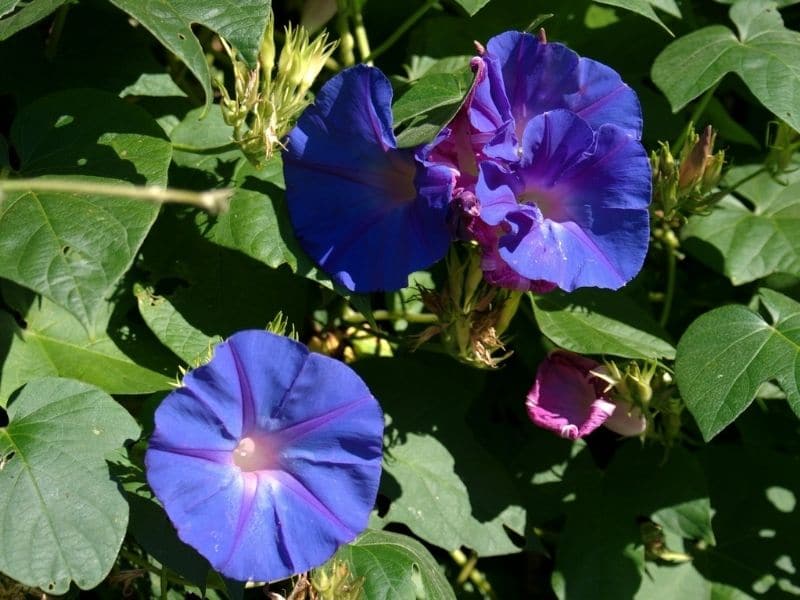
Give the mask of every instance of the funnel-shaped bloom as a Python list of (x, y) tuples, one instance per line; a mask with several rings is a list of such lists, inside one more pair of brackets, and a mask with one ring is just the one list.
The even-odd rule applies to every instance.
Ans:
[(643, 146), (615, 125), (602, 125), (596, 133), (579, 117), (567, 110), (554, 110), (537, 116), (529, 121), (522, 138), (520, 162), (504, 163), (489, 160), (481, 162), (476, 194), (480, 202), (480, 220), (496, 232), (496, 245), (485, 250), (487, 257), (497, 253), (508, 268), (527, 280), (549, 282), (566, 291), (588, 286), (617, 289), (634, 277), (642, 266), (649, 242), (649, 205), (651, 184), (649, 161)]
[(615, 404), (607, 390), (607, 382), (591, 372), (602, 367), (594, 360), (563, 350), (555, 350), (539, 366), (533, 386), (527, 396), (526, 406), (531, 420), (540, 427), (553, 431), (562, 437), (573, 440), (588, 435), (602, 424), (622, 435), (640, 435), (647, 424), (638, 409), (631, 411), (629, 406)]
[(376, 497), (381, 470), (383, 418), (380, 408), (362, 380), (348, 366), (324, 356), (311, 353), (301, 344), (264, 331), (243, 331), (217, 346), (212, 361), (186, 374), (182, 386), (167, 396), (155, 413), (155, 428), (145, 459), (148, 480), (183, 541), (197, 549), (221, 573), (236, 580), (276, 580), (307, 570), (324, 562), (342, 544), (354, 539), (365, 527)]
[(399, 289), (407, 285), (408, 275), (433, 263), (443, 257), (450, 241), (450, 233), (446, 222), (447, 210), (453, 187), (453, 175), (450, 169), (424, 161), (422, 150), (398, 149), (392, 127), (391, 84), (378, 69), (361, 65), (341, 72), (324, 85), (312, 106), (306, 110), (288, 137), (284, 161), (288, 208), (294, 231), (303, 249), (336, 281), (348, 289), (359, 292)]
[(492, 38), (472, 64), (477, 78), (459, 114), (432, 144), (428, 154), (456, 172), (454, 196), (474, 198), (470, 206), (477, 206), (478, 217), (454, 215), (450, 220), (470, 223), (470, 236), (482, 246), (484, 278), (494, 285), (520, 290), (544, 291), (557, 287), (569, 291), (579, 287), (619, 288), (636, 275), (643, 264), (649, 241), (650, 164), (640, 139), (642, 125), (641, 110), (635, 93), (612, 68), (579, 56), (561, 44), (546, 43), (527, 33), (507, 32)]

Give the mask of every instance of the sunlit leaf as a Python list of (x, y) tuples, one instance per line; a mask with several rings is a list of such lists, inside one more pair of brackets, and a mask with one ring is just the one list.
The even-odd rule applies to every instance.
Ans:
[(800, 303), (766, 288), (759, 291), (759, 301), (769, 315), (768, 319), (742, 305), (730, 305), (717, 308), (703, 315), (690, 325), (679, 342), (675, 368), (679, 388), (688, 408), (694, 417), (705, 439), (710, 440), (731, 423), (749, 406), (763, 382), (775, 380), (787, 395), (787, 400), (796, 414), (800, 416)]
[(536, 320), (542, 332), (560, 347), (583, 354), (602, 354), (631, 358), (673, 358), (675, 354), (674, 347), (664, 339), (664, 333), (650, 315), (624, 294), (594, 289), (590, 290), (579, 290), (573, 293), (555, 292), (540, 296), (531, 296)]
[(800, 113), (796, 101), (800, 94), (800, 33), (786, 28), (774, 2), (770, 0), (746, 0), (731, 7), (730, 16), (738, 31), (738, 36), (724, 25), (713, 25), (693, 32), (673, 42), (656, 59), (652, 68), (652, 79), (667, 97), (676, 112), (718, 82), (729, 72), (739, 76), (752, 93), (773, 113), (800, 131)]
[(422, 544), (408, 536), (386, 531), (367, 530), (351, 543), (341, 547), (333, 557), (333, 561), (343, 561), (348, 567), (350, 575), (354, 580), (363, 579), (363, 587), (364, 597), (373, 600), (383, 600), (427, 598), (441, 600), (455, 600), (455, 594), (436, 561)]
[[(108, 295), (131, 264), (159, 209), (156, 204), (138, 200), (78, 193), (25, 191), (9, 194), (0, 204), (0, 274), (49, 298), (75, 315), (91, 335), (94, 331), (96, 318)], [(28, 106), (19, 113), (12, 126), (11, 141), (21, 159), (21, 176), (26, 177), (56, 175), (78, 183), (84, 181), (145, 184), (165, 184), (171, 153), (170, 145), (153, 119), (143, 110), (112, 95), (92, 90), (71, 90), (50, 95)]]

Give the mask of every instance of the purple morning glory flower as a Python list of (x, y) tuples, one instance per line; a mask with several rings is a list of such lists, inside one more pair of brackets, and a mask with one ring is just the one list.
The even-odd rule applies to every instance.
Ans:
[(212, 361), (186, 374), (182, 386), (167, 396), (155, 413), (155, 427), (145, 459), (148, 481), (183, 541), (197, 549), (221, 573), (232, 579), (266, 581), (284, 578), (324, 563), (340, 545), (353, 540), (365, 527), (376, 497), (381, 470), (383, 419), (379, 405), (362, 380), (347, 366), (326, 356), (310, 353), (305, 346), (281, 336), (256, 330), (239, 332), (216, 347)]
[(588, 286), (617, 289), (634, 277), (641, 268), (649, 243), (649, 204), (651, 188), (649, 161), (642, 144), (614, 125), (602, 125), (595, 133), (583, 119), (566, 110), (553, 110), (532, 118), (523, 132), (520, 162), (509, 163), (487, 160), (480, 163), (476, 195), (480, 203), (480, 220), (487, 226), (494, 228), (496, 244), (484, 249), (485, 256), (497, 255), (513, 272), (528, 280), (549, 282), (566, 291)]
[(493, 285), (523, 291), (545, 292), (557, 287), (569, 292), (580, 287), (620, 288), (636, 275), (643, 264), (649, 242), (650, 163), (640, 139), (642, 123), (640, 105), (634, 92), (606, 65), (579, 56), (561, 44), (546, 43), (529, 34), (507, 32), (492, 38), (472, 64), (476, 74), (475, 84), (457, 118), (434, 140), (428, 155), (448, 164), (456, 173), (454, 194), (463, 206), (467, 197), (473, 214), (450, 217), (481, 246), (484, 278)]
[(399, 289), (407, 285), (408, 275), (435, 262), (444, 256), (451, 238), (446, 221), (448, 204), (452, 195), (453, 175), (449, 168), (426, 161), (423, 149), (398, 149), (392, 127), (391, 84), (377, 68), (360, 65), (342, 71), (324, 85), (312, 106), (305, 111), (288, 137), (283, 161), (290, 218), (301, 246), (335, 281), (351, 291), (362, 292)]
[(646, 422), (640, 411), (622, 403), (616, 404), (611, 398), (605, 381), (591, 372), (603, 367), (598, 362), (568, 351), (555, 350), (539, 366), (533, 387), (528, 394), (526, 405), (531, 420), (538, 426), (552, 431), (564, 438), (573, 440), (587, 435), (602, 425), (621, 435), (632, 436), (641, 434), (646, 429)]

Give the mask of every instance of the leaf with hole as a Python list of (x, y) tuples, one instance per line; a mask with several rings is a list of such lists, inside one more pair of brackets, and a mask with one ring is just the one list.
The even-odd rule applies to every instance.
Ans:
[[(422, 544), (408, 536), (386, 531), (368, 530), (352, 542), (341, 547), (328, 564), (343, 561), (348, 567), (350, 575), (354, 580), (363, 579), (363, 587), (364, 597), (373, 600), (399, 600), (425, 598), (440, 600), (455, 600), (455, 594), (435, 559)], [(325, 569), (327, 564), (319, 569)]]
[(211, 74), (204, 52), (196, 35), (192, 29), (192, 25), (201, 25), (217, 33), (235, 48), (251, 69), (257, 67), (258, 53), (271, 8), (271, 0), (239, 0), (232, 2), (221, 0), (210, 0), (203, 2), (191, 0), (110, 0), (113, 4), (138, 21), (154, 35), (164, 46), (184, 63), (200, 82), (206, 96), (206, 111), (210, 108), (213, 98), (211, 83)]
[[(91, 335), (95, 332), (95, 321), (108, 295), (129, 267), (159, 211), (157, 204), (137, 200), (80, 193), (30, 191), (9, 193), (0, 206), (0, 274), (51, 299), (74, 315)], [(11, 141), (21, 160), (20, 175), (24, 177), (57, 176), (77, 185), (84, 181), (165, 185), (171, 154), (170, 145), (153, 119), (143, 110), (112, 95), (93, 90), (69, 90), (44, 97), (21, 110), (12, 126)]]
[(762, 383), (773, 380), (782, 388), (793, 411), (800, 416), (800, 303), (770, 289), (760, 289), (757, 299), (766, 312), (768, 319), (742, 305), (730, 305), (715, 309), (701, 316), (691, 324), (679, 341), (675, 367), (677, 383), (687, 407), (694, 417), (705, 439), (710, 440), (731, 423), (750, 405)]
[(8, 409), (9, 425), (0, 429), (0, 454), (3, 458), (0, 476), (0, 570), (26, 585), (38, 587), (50, 594), (65, 594), (72, 580), (80, 589), (89, 589), (99, 584), (112, 568), (125, 533), (128, 520), (128, 507), (115, 482), (111, 480), (104, 455), (139, 437), (139, 427), (127, 411), (105, 393), (87, 384), (67, 379), (42, 378), (28, 384)]

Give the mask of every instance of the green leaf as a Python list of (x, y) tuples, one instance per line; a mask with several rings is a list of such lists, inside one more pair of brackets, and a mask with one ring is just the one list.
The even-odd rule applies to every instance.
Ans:
[[(49, 298), (70, 311), (91, 334), (95, 332), (95, 320), (107, 296), (130, 265), (159, 211), (156, 204), (129, 199), (69, 193), (28, 191), (9, 194), (0, 205), (0, 274)], [(71, 90), (53, 94), (29, 105), (19, 113), (12, 126), (11, 139), (21, 160), (21, 175), (25, 177), (56, 175), (75, 181), (104, 179), (142, 184), (165, 184), (171, 153), (170, 145), (153, 119), (141, 109), (112, 95), (92, 90)]]
[(130, 415), (108, 395), (89, 385), (67, 379), (45, 378), (29, 383), (8, 409), (9, 425), (0, 429), (0, 462), (3, 466), (0, 487), (0, 570), (24, 584), (38, 587), (50, 594), (64, 594), (73, 580), (81, 589), (89, 589), (99, 584), (112, 567), (127, 527), (128, 507), (116, 485), (110, 478), (104, 455), (139, 437), (139, 427)]
[(458, 5), (470, 16), (474, 16), (478, 12), (491, 1), (489, 0), (453, 0), (454, 3)]
[(135, 82), (129, 85), (122, 90), (119, 95), (122, 98), (130, 96), (167, 97), (186, 97), (186, 93), (176, 84), (169, 74), (165, 73), (142, 73)]
[(68, 0), (33, 0), (12, 14), (4, 16), (15, 9), (19, 2), (12, 0), (0, 4), (0, 17), (4, 17), (0, 22), (0, 42), (44, 18), (53, 12)]
[(543, 334), (561, 347), (581, 354), (603, 354), (628, 358), (675, 358), (675, 348), (664, 339), (666, 335), (649, 314), (623, 293), (594, 289), (584, 289), (569, 294), (558, 291), (540, 296), (530, 295), (536, 320)]
[(687, 407), (694, 417), (705, 439), (710, 440), (731, 423), (750, 405), (762, 383), (774, 379), (786, 393), (789, 405), (800, 418), (800, 304), (781, 294), (762, 288), (757, 299), (769, 315), (769, 322), (763, 317), (742, 305), (730, 305), (715, 309), (701, 316), (690, 325), (679, 342), (675, 368), (678, 385)]
[(691, 33), (670, 44), (656, 59), (652, 68), (652, 79), (668, 98), (675, 112), (718, 82), (728, 73), (736, 73), (761, 103), (796, 130), (800, 130), (800, 112), (797, 108), (797, 99), (800, 95), (800, 33), (785, 28), (773, 0), (748, 0), (731, 6), (730, 16), (738, 31), (738, 38), (728, 27), (713, 25)]
[[(760, 151), (760, 144), (753, 135), (733, 118), (723, 104), (715, 98), (711, 97), (703, 115), (714, 128), (719, 136), (731, 142), (748, 145)], [(730, 170), (725, 176), (730, 177)]]
[(471, 86), (473, 77), (468, 64), (455, 73), (429, 73), (423, 76), (395, 101), (392, 108), (395, 126), (439, 107), (460, 105)]
[(155, 340), (149, 341), (127, 319), (125, 306), (104, 305), (98, 319), (98, 333), (91, 338), (76, 319), (63, 309), (45, 298), (36, 298), (25, 290), (3, 286), (3, 299), (23, 318), (25, 326), (21, 327), (9, 313), (0, 310), (0, 356), (5, 355), (5, 360), (0, 366), (0, 406), (4, 406), (9, 396), (23, 384), (37, 377), (59, 376), (77, 379), (96, 386), (111, 394), (138, 394), (167, 389), (176, 373), (164, 369), (164, 364), (173, 368), (174, 358), (163, 351)]
[(423, 598), (442, 600), (455, 600), (455, 594), (434, 558), (424, 546), (412, 538), (401, 534), (384, 531), (367, 530), (352, 543), (342, 546), (332, 558), (348, 564), (350, 575), (357, 579), (362, 577), (364, 597), (373, 600), (412, 600)]
[(152, 291), (137, 285), (134, 290), (140, 312), (147, 325), (160, 341), (177, 355), (189, 366), (195, 366), (201, 360), (208, 356), (212, 347), (222, 340), (222, 336), (209, 336), (193, 326), (177, 311), (167, 298), (154, 295)]
[[(302, 333), (307, 314), (310, 285), (306, 280), (293, 276), (287, 268), (273, 269), (238, 251), (223, 247), (215, 243), (213, 237), (214, 219), (192, 209), (168, 207), (163, 212), (142, 249), (142, 269), (149, 275), (139, 281), (168, 302), (186, 324), (209, 338), (217, 336), (226, 337), (239, 330), (250, 328), (264, 328), (280, 310)], [(166, 333), (157, 319), (148, 321), (157, 337), (164, 341)]]
[[(200, 108), (189, 111), (180, 123), (172, 130), (170, 135), (174, 148), (173, 160), (177, 166), (217, 174), (219, 166), (224, 163), (237, 163), (242, 157), (242, 153), (233, 143), (233, 128), (225, 123), (219, 106), (214, 106), (211, 111), (204, 115), (204, 109)], [(219, 175), (217, 183), (224, 182), (226, 177)]]
[(673, 0), (594, 0), (598, 3), (617, 7), (628, 10), (645, 17), (658, 24), (672, 35), (672, 31), (666, 26), (656, 13), (653, 7), (657, 7), (673, 16), (680, 18), (681, 14), (679, 9)]
[(20, 2), (22, 0), (0, 0), (0, 17), (3, 17), (12, 12), (15, 8)]
[(506, 467), (479, 445), (472, 431), (466, 426), (465, 413), (471, 402), (481, 390), (482, 374), (446, 359), (418, 355), (412, 358), (374, 359), (358, 361), (354, 367), (377, 397), (390, 420), (384, 457), (384, 475), (381, 491), (392, 501), (387, 514), (381, 519), (373, 519), (374, 524), (397, 522), (405, 524), (419, 537), (448, 551), (467, 545), (483, 557), (520, 552), (508, 532), (524, 535), (525, 515), (519, 495)]
[(164, 46), (178, 57), (200, 81), (206, 96), (206, 110), (210, 108), (213, 97), (210, 70), (200, 43), (192, 29), (192, 25), (202, 25), (217, 33), (233, 46), (252, 69), (257, 65), (258, 53), (271, 7), (271, 0), (239, 0), (234, 3), (223, 0), (210, 0), (203, 2), (192, 0), (110, 0), (113, 4), (133, 17), (152, 33)]
[[(800, 574), (792, 563), (796, 556), (796, 541), (800, 531), (800, 512), (797, 508), (800, 488), (796, 474), (800, 468), (800, 460), (796, 452), (777, 452), (771, 449), (747, 444), (715, 444), (706, 445), (699, 454), (710, 488), (712, 504), (715, 510), (714, 524), (718, 545), (697, 550), (693, 563), (708, 579), (726, 584), (728, 595), (714, 596), (714, 600), (743, 600), (749, 598), (796, 598), (800, 593)], [(766, 415), (766, 427), (774, 427), (768, 420), (774, 420), (775, 414)], [(748, 595), (732, 593), (733, 589), (741, 590)], [(779, 440), (778, 445), (784, 444), (786, 440)]]
[[(767, 173), (762, 173), (736, 191), (753, 204), (752, 210), (732, 196), (725, 197), (708, 216), (692, 216), (682, 233), (686, 250), (696, 258), (728, 276), (734, 285), (740, 285), (777, 273), (800, 273), (800, 182), (784, 185)], [(734, 180), (753, 172), (757, 167), (734, 169), (727, 179)]]

